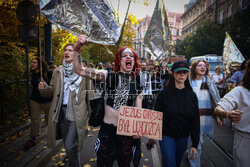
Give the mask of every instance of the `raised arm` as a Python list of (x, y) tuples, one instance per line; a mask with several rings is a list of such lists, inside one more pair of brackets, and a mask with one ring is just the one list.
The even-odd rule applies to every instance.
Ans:
[(107, 71), (105, 70), (97, 70), (93, 68), (84, 67), (81, 62), (80, 59), (80, 50), (83, 45), (88, 42), (88, 37), (84, 35), (80, 35), (78, 38), (78, 42), (77, 40), (74, 51), (74, 56), (73, 61), (75, 74), (76, 72), (79, 75), (86, 77), (90, 79), (95, 79), (101, 81), (105, 81), (107, 76)]

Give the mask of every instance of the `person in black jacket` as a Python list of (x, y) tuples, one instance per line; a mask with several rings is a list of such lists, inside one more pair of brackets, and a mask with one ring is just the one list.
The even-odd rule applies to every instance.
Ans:
[[(171, 70), (172, 74), (166, 86), (159, 94), (156, 100), (155, 109), (157, 111), (163, 112), (163, 132), (162, 141), (160, 141), (160, 145), (162, 157), (162, 163), (164, 167), (176, 167), (180, 166), (181, 162), (187, 146), (189, 136), (191, 137), (192, 143), (190, 155), (190, 159), (195, 159), (197, 152), (197, 147), (199, 142), (200, 126), (200, 118), (199, 113), (197, 96), (193, 91), (190, 85), (188, 78), (188, 72), (190, 71), (187, 63), (183, 61), (179, 61), (174, 63)], [(149, 142), (153, 142), (150, 139)]]
[[(31, 108), (31, 114), (30, 112), (31, 121), (30, 134), (30, 138), (26, 143), (24, 146), (24, 149), (27, 149), (36, 145), (36, 139), (40, 134), (40, 129), (41, 113), (39, 112), (43, 111), (45, 115), (45, 121), (43, 127), (47, 126), (48, 122), (48, 116), (52, 98), (45, 97), (41, 96), (39, 91), (38, 89), (38, 85), (41, 81), (40, 63), (40, 59), (38, 58), (34, 58), (31, 62), (31, 66), (30, 68), (32, 75), (31, 81), (32, 89), (30, 104)], [(47, 69), (48, 69), (47, 63), (46, 62), (42, 60), (42, 78), (45, 82), (49, 84), (51, 78), (51, 74), (50, 73)]]

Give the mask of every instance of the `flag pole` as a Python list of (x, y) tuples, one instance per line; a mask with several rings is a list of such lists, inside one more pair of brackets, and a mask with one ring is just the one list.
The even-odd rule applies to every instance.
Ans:
[(38, 14), (38, 31), (39, 45), (39, 55), (40, 63), (39, 61), (40, 67), (40, 71), (41, 81), (45, 81), (43, 80), (42, 65), (42, 60), (41, 47), (41, 43), (40, 28), (40, 21), (41, 23), (40, 18), (40, 5), (38, 2), (38, 11), (39, 9)]

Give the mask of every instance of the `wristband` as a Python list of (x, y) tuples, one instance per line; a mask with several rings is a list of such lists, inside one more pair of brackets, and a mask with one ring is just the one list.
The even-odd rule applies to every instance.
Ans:
[(227, 118), (227, 115), (225, 111), (223, 109), (222, 116), (223, 118)]
[(81, 49), (75, 47), (74, 50), (75, 51), (81, 53)]

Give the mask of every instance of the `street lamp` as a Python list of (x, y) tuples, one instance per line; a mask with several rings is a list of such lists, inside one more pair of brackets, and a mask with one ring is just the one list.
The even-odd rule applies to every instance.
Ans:
[(31, 25), (35, 22), (37, 15), (36, 10), (36, 6), (32, 2), (28, 0), (24, 0), (18, 4), (16, 11), (16, 13), (18, 20), (24, 25), (19, 25), (18, 27), (18, 31), (19, 35), (25, 43), (26, 61), (26, 69), (27, 89), (27, 101), (28, 111), (30, 114), (30, 80), (29, 75), (30, 77), (29, 70), (29, 40), (33, 38), (37, 38), (38, 35), (37, 26)]

